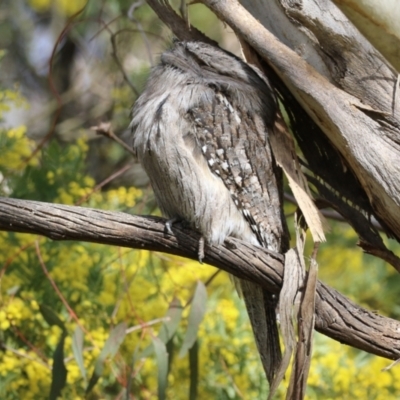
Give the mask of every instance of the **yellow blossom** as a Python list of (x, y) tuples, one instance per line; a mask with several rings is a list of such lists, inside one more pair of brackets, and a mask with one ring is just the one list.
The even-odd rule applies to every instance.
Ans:
[(85, 6), (86, 2), (85, 0), (29, 0), (29, 4), (30, 4), (32, 8), (39, 12), (44, 12), (50, 10), (54, 6), (56, 10), (62, 14), (66, 14), (68, 16), (75, 14), (79, 11)]
[(4, 331), (10, 327), (10, 324), (8, 320), (6, 312), (4, 310), (0, 310), (0, 329)]

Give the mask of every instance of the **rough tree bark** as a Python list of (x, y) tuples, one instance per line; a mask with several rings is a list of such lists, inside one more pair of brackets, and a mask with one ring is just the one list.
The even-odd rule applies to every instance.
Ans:
[[(164, 252), (197, 260), (199, 234), (177, 226), (173, 227), (174, 236), (165, 234), (165, 220), (158, 217), (135, 216), (122, 213), (24, 200), (0, 198), (0, 230), (43, 235), (54, 240), (76, 240), (148, 250)], [(393, 360), (400, 358), (400, 322), (377, 314), (360, 307), (335, 290), (318, 281), (317, 290), (315, 327), (320, 332), (347, 345)], [(206, 247), (204, 261), (242, 279), (246, 279), (257, 283), (273, 293), (279, 293), (282, 285), (284, 259), (283, 255), (233, 239), (231, 245)]]
[[(229, 24), (268, 63), (338, 152), (346, 166), (350, 168), (364, 190), (373, 211), (390, 230), (395, 237), (400, 238), (400, 165), (399, 161), (400, 145), (400, 102), (397, 98), (398, 74), (390, 65), (354, 27), (330, 0), (278, 1), (264, 1), (248, 0), (242, 2), (261, 22), (257, 20), (235, 0), (203, 0), (218, 16)], [(290, 46), (305, 55), (305, 60), (283, 43), (283, 39)], [(275, 33), (276, 38), (269, 29)]]

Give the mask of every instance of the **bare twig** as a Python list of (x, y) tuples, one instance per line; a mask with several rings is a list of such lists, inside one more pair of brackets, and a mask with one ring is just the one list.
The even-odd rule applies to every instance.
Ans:
[(119, 144), (126, 150), (135, 157), (135, 154), (132, 148), (129, 146), (122, 140), (117, 136), (116, 136), (111, 127), (111, 123), (107, 122), (103, 122), (98, 125), (99, 126), (94, 126), (89, 129), (94, 130), (97, 134), (105, 136), (113, 140)]
[(139, 20), (136, 19), (134, 15), (135, 10), (140, 7), (145, 3), (145, 0), (139, 0), (135, 2), (134, 2), (129, 9), (127, 15), (130, 20), (135, 23), (143, 39), (151, 65), (153, 65), (153, 58), (152, 53), (151, 46), (149, 41)]
[(137, 96), (139, 96), (139, 92), (133, 84), (129, 78), (118, 56), (117, 51), (116, 38), (119, 33), (120, 32), (115, 32), (117, 33), (112, 34), (110, 38), (112, 47), (112, 56), (114, 60), (122, 74), (125, 81), (131, 89), (133, 93)]
[(147, 327), (160, 323), (169, 321), (170, 319), (170, 317), (161, 317), (163, 318), (159, 318), (151, 320), (147, 322), (142, 323), (138, 325), (133, 326), (127, 329), (126, 329), (125, 333), (128, 334), (135, 331), (146, 328)]
[(118, 177), (122, 175), (132, 167), (132, 163), (129, 163), (124, 166), (115, 172), (99, 183), (88, 193), (79, 199), (74, 205), (78, 206), (84, 203), (93, 193), (98, 191), (103, 187)]

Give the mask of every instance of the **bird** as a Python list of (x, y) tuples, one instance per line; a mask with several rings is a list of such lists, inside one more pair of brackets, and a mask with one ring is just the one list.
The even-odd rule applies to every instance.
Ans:
[[(269, 133), (275, 124), (278, 107), (276, 98), (268, 80), (259, 70), (243, 61), (238, 57), (218, 47), (200, 41), (175, 41), (172, 46), (161, 55), (160, 62), (152, 69), (144, 89), (133, 106), (131, 123), (133, 150), (148, 176), (161, 212), (168, 220), (165, 228), (170, 234), (172, 223), (182, 221), (201, 234), (199, 246), (199, 259), (204, 258), (204, 245), (219, 245), (233, 237), (276, 252), (283, 252), (287, 245), (286, 232), (282, 204), (282, 174), (274, 159), (269, 142)], [(271, 383), (279, 366), (281, 355), (275, 309), (278, 298), (255, 283), (244, 280), (238, 280), (239, 291), (245, 302), (253, 330), (258, 351), (269, 383)]]

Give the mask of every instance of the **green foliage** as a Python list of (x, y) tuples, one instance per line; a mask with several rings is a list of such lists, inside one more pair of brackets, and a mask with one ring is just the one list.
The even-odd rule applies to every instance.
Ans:
[(86, 6), (87, 0), (29, 0), (29, 4), (35, 11), (40, 12), (45, 12), (51, 10), (52, 8), (57, 10), (60, 14), (64, 14), (70, 16), (78, 12)]
[(108, 358), (112, 359), (118, 351), (125, 337), (127, 327), (125, 322), (122, 322), (112, 329), (108, 338), (99, 356), (96, 361), (94, 370), (88, 386), (85, 393), (90, 393), (90, 392), (98, 381), (103, 375), (105, 363)]
[(185, 335), (181, 349), (179, 353), (179, 357), (185, 356), (188, 350), (192, 348), (197, 339), (198, 331), (200, 324), (203, 319), (206, 309), (207, 292), (206, 288), (202, 282), (198, 282), (196, 288), (193, 298), (188, 318), (188, 328)]

